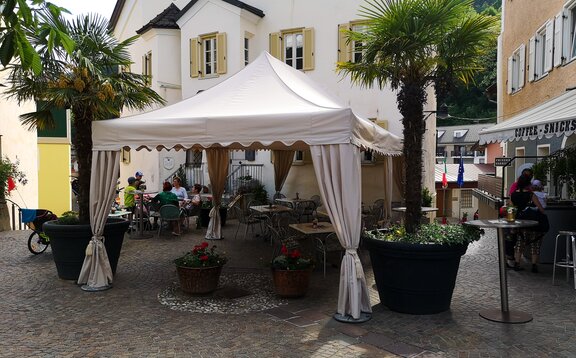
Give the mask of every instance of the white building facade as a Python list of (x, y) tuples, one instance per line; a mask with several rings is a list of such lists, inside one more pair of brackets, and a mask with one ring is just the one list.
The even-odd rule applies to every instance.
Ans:
[[(396, 95), (393, 91), (361, 88), (336, 72), (336, 62), (353, 60), (359, 53), (353, 51), (354, 44), (346, 44), (342, 29), (361, 29), (361, 19), (358, 14), (363, 0), (299, 0), (285, 1), (251, 0), (243, 2), (234, 0), (118, 0), (111, 19), (111, 26), (118, 39), (123, 40), (138, 34), (142, 35), (130, 49), (133, 61), (132, 72), (141, 72), (151, 75), (151, 86), (171, 104), (192, 96), (225, 80), (239, 71), (264, 51), (301, 70), (326, 89), (337, 96), (360, 116), (376, 121), (394, 134), (402, 136), (401, 116), (397, 108)], [(184, 151), (164, 151), (158, 152), (131, 152), (121, 169), (122, 183), (137, 170), (143, 171), (150, 190), (159, 188), (162, 181), (187, 159)], [(301, 196), (318, 194), (314, 171), (307, 153), (297, 153), (298, 157), (282, 191), (288, 195), (299, 191)], [(378, 160), (367, 154), (363, 168), (364, 186), (363, 200), (368, 203), (381, 196), (378, 192), (384, 185), (382, 165), (375, 165)], [(263, 183), (270, 194), (274, 191), (274, 176), (269, 152), (262, 151), (254, 153), (234, 152), (231, 166), (240, 162), (262, 165)], [(435, 125), (434, 117), (427, 120), (429, 126), (425, 140), (424, 186), (434, 189)], [(427, 109), (432, 110), (436, 106), (434, 94), (429, 92)], [(401, 194), (395, 189), (395, 200), (400, 200)], [(230, 98), (232, 102), (242, 98)]]

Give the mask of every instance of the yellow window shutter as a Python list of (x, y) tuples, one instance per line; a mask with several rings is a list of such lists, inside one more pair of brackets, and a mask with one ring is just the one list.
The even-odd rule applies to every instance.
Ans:
[(306, 28), (303, 30), (304, 44), (304, 60), (303, 71), (314, 70), (314, 28)]
[(278, 32), (274, 33), (269, 34), (269, 51), (272, 56), (278, 59), (282, 60), (282, 49), (281, 34)]
[(338, 62), (346, 62), (350, 61), (350, 44), (347, 44), (347, 39), (345, 31), (349, 30), (349, 24), (339, 24), (338, 27)]
[(142, 59), (142, 67), (141, 74), (144, 75), (146, 74), (146, 55), (143, 55), (141, 61)]
[(388, 120), (377, 120), (375, 123), (379, 126), (387, 130), (388, 130)]
[(198, 61), (198, 38), (191, 38), (190, 41), (190, 77), (195, 78), (197, 78), (199, 74)]
[(227, 71), (227, 52), (226, 33), (218, 33), (216, 41), (217, 43), (217, 74), (225, 74)]

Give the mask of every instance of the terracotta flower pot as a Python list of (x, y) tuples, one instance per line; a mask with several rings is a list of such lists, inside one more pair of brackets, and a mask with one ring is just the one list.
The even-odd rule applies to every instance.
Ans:
[(286, 270), (272, 269), (273, 280), (275, 293), (282, 297), (294, 298), (303, 296), (306, 294), (310, 281), (311, 269), (299, 270)]
[(209, 294), (217, 289), (222, 269), (222, 266), (208, 267), (200, 267), (196, 268), (190, 267), (177, 266), (177, 271), (182, 291), (191, 294)]

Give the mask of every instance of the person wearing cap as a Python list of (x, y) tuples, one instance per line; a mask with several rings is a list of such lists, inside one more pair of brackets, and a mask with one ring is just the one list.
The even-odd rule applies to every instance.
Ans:
[(542, 190), (544, 189), (541, 181), (537, 179), (534, 179), (531, 184), (531, 188), (533, 193), (538, 199), (540, 202), (541, 206), (545, 209), (547, 205), (547, 200), (548, 194)]
[(137, 181), (135, 177), (129, 177), (128, 180), (128, 185), (124, 190), (124, 205), (127, 210), (134, 211), (135, 203), (134, 193), (137, 189), (135, 185)]
[(135, 185), (136, 190), (141, 190), (140, 187), (141, 183), (142, 184), (146, 182), (143, 180), (142, 181), (143, 174), (141, 171), (137, 171), (134, 176), (136, 181), (134, 187)]

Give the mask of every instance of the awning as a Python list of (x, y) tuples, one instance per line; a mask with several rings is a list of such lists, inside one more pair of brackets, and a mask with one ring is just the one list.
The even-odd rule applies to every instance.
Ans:
[(479, 136), (479, 140), (480, 144), (511, 141), (528, 140), (557, 137), (573, 134), (576, 130), (576, 91), (573, 90), (566, 93), (496, 125), (487, 129), (480, 131)]

